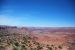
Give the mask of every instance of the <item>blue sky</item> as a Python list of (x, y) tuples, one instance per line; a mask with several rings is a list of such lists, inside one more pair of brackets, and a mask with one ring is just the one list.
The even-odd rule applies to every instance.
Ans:
[(75, 21), (74, 23), (75, 19), (75, 1), (73, 0), (0, 0), (0, 25), (5, 25), (20, 26), (25, 26), (40, 27), (75, 27)]

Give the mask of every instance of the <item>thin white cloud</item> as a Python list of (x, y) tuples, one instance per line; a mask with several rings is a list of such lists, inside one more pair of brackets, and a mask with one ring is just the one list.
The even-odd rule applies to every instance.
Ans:
[(0, 22), (4, 22), (9, 21), (11, 20), (9, 18), (2, 15), (0, 15)]
[(5, 15), (0, 15), (0, 25), (7, 25), (18, 26), (25, 25), (27, 18), (23, 17), (13, 17)]
[(16, 18), (12, 18), (5, 16), (1, 15), (0, 18), (0, 25), (16, 25), (16, 21), (17, 22)]

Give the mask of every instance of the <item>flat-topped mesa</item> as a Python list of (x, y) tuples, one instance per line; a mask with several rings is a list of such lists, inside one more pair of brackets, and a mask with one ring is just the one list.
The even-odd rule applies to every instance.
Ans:
[[(0, 25), (0, 30), (6, 30), (14, 32), (22, 33), (29, 32), (27, 33), (33, 32), (37, 33), (36, 32), (38, 33), (43, 33), (41, 32), (45, 33), (56, 33), (54, 32), (65, 33), (63, 32), (67, 33), (71, 33), (72, 34), (73, 33), (74, 35), (75, 31), (75, 27), (23, 27), (11, 26), (7, 26), (3, 25), (5, 26)], [(39, 31), (40, 31), (40, 32), (39, 32)]]
[(16, 28), (17, 30), (17, 27), (15, 26), (4, 26), (0, 25), (0, 30), (3, 29), (7, 29), (12, 28), (12, 29)]
[(7, 32), (9, 33), (7, 34), (15, 34), (13, 33), (18, 34), (28, 34), (29, 32), (27, 28), (25, 27), (20, 27), (22, 28), (15, 26), (2, 26), (1, 24), (0, 29), (0, 31)]

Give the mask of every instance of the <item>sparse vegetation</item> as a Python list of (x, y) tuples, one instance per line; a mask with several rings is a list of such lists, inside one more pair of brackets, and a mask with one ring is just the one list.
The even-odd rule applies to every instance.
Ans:
[(39, 44), (37, 47), (37, 50), (41, 50), (43, 47), (42, 48)]
[(47, 46), (48, 50), (52, 50), (52, 47), (48, 47)]
[(59, 49), (62, 49), (62, 46), (58, 46)]
[[(14, 31), (12, 32), (12, 30), (11, 31), (7, 31), (7, 30), (0, 30), (0, 50), (6, 50), (6, 47), (12, 46), (11, 48), (12, 48), (12, 50), (43, 50), (43, 48), (47, 48), (47, 50), (57, 50), (59, 49), (62, 50), (63, 47), (62, 47), (62, 45), (48, 44), (45, 43), (45, 44), (41, 42), (39, 42), (39, 40), (37, 40), (38, 38), (34, 39), (33, 36), (30, 36), (28, 35), (28, 31), (26, 35), (26, 31), (25, 34), (23, 33), (23, 36), (22, 33), (21, 34), (19, 32)], [(69, 41), (69, 42), (67, 42), (70, 45), (69, 50), (72, 50), (72, 47), (74, 47), (75, 46), (75, 41)], [(45, 39), (44, 43), (47, 40)], [(40, 32), (40, 33), (43, 33), (43, 32)], [(53, 41), (53, 42), (56, 42), (56, 41)], [(42, 41), (42, 40), (40, 40), (40, 41)], [(42, 37), (42, 38), (44, 38)], [(40, 37), (40, 36), (39, 36)], [(41, 38), (40, 38), (41, 39)], [(44, 39), (43, 40), (44, 40)], [(58, 42), (58, 41), (57, 41)], [(66, 46), (67, 46), (67, 45)]]

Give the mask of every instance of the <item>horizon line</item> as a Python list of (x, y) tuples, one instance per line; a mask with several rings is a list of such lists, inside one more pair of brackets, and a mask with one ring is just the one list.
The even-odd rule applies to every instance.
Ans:
[(49, 27), (52, 28), (50, 27), (54, 28), (52, 27), (57, 28), (65, 28), (63, 27), (67, 28), (65, 27), (70, 28), (74, 28), (75, 26), (22, 26), (12, 25), (0, 25), (1, 26), (5, 26), (16, 27), (36, 27), (40, 28), (41, 27), (41, 28), (45, 27), (45, 28)]

